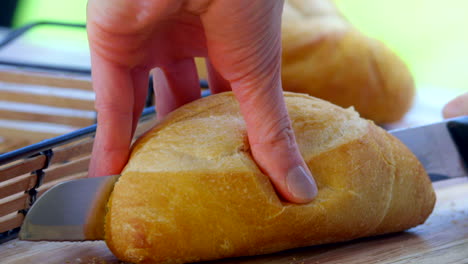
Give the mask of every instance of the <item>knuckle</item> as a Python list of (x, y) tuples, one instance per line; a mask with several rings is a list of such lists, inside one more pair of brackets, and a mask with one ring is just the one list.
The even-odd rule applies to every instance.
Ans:
[(112, 103), (106, 103), (98, 101), (96, 101), (95, 104), (95, 108), (98, 114), (103, 114), (107, 116), (109, 115), (117, 117), (126, 118), (132, 117), (133, 115), (132, 107), (123, 107), (119, 105)]
[(284, 150), (290, 150), (294, 149), (295, 143), (295, 139), (294, 132), (290, 124), (289, 117), (286, 115), (268, 125), (264, 131), (263, 135), (259, 138), (257, 142), (253, 142), (252, 147), (261, 147), (273, 150), (280, 148)]
[(201, 15), (207, 12), (212, 3), (213, 0), (194, 0), (190, 1), (186, 1), (184, 4), (184, 9), (188, 12), (195, 15)]

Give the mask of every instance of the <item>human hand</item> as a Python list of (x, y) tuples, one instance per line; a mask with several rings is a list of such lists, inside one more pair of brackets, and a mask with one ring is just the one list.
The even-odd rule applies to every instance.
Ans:
[(446, 118), (451, 118), (459, 116), (468, 115), (468, 91), (452, 100), (444, 106), (443, 111), (443, 117)]
[(240, 109), (246, 123), (248, 136), (254, 159), (262, 170), (267, 174), (282, 197), (290, 201), (300, 203), (309, 202), (317, 194), (317, 187), (298, 149), (282, 94), (280, 71), (281, 59), (281, 16), (283, 1), (259, 0), (99, 0), (89, 0), (87, 12), (87, 27), (91, 53), (93, 85), (96, 93), (96, 109), (98, 113), (98, 125), (88, 176), (93, 177), (120, 173), (128, 159), (130, 143), (145, 101), (148, 76), (151, 69), (153, 73), (158, 119), (163, 117), (178, 107), (200, 97), (199, 82), (193, 57), (208, 57), (209, 84), (213, 93), (232, 89), (240, 105)]

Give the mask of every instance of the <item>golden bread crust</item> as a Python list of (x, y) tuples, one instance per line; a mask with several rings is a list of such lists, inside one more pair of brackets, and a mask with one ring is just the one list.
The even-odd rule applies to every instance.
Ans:
[[(369, 37), (359, 31), (344, 18), (332, 2), (328, 0), (286, 0), (282, 16), (282, 80), (284, 90), (293, 92), (304, 93), (326, 100), (343, 107), (353, 106), (359, 112), (362, 117), (370, 119), (378, 123), (388, 123), (400, 120), (412, 106), (415, 92), (413, 77), (404, 61), (381, 41)], [(208, 78), (205, 61), (199, 57), (195, 60), (200, 78), (204, 79)]]
[(353, 106), (359, 112), (362, 117), (370, 119), (378, 123), (387, 123), (397, 121), (410, 109), (414, 96), (414, 82), (411, 74), (405, 63), (383, 43), (375, 39), (365, 36), (344, 19), (330, 1), (322, 0), (287, 0), (285, 4), (282, 25), (282, 70), (283, 90), (304, 93), (327, 100), (343, 107)]
[(239, 112), (238, 105), (232, 93), (223, 93), (192, 102), (176, 110), (138, 141), (109, 201), (106, 219), (106, 242), (114, 254), (122, 260), (137, 263), (180, 263), (268, 253), (295, 247), (350, 240), (355, 238), (403, 230), (424, 222), (434, 207), (435, 197), (430, 181), (419, 163), (409, 150), (397, 140), (371, 122), (361, 119), (354, 110), (341, 108), (325, 101), (301, 94), (285, 93), (286, 102), (300, 150), (318, 185), (318, 195), (311, 203), (302, 205), (286, 203), (279, 198), (267, 176), (262, 173), (253, 160), (250, 152), (243, 120)]

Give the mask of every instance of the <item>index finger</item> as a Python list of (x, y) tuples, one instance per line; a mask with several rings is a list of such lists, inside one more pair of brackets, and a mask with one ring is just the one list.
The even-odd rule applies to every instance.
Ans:
[(133, 132), (133, 121), (134, 95), (132, 78), (129, 69), (119, 66), (107, 61), (92, 51), (92, 63), (93, 75), (92, 77), (96, 98), (95, 106), (97, 111), (97, 128), (88, 176), (95, 177), (116, 174), (120, 173), (128, 158), (130, 145)]

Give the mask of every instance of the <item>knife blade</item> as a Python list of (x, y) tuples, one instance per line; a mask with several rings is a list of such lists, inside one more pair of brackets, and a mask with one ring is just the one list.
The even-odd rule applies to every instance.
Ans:
[(120, 175), (114, 175), (102, 177), (81, 179), (64, 182), (57, 185), (45, 192), (33, 205), (29, 210), (24, 220), (19, 233), (20, 240), (28, 240), (35, 241), (39, 240), (60, 241), (69, 241), (100, 240), (104, 239), (104, 222), (106, 211), (106, 204), (116, 182)]
[[(106, 204), (119, 175), (75, 180), (62, 183), (50, 189), (39, 198), (30, 209), (25, 218), (18, 237), (23, 240), (77, 241), (90, 240), (104, 240), (104, 221), (106, 210)], [(454, 177), (468, 176), (467, 166), (468, 162), (468, 116), (420, 127), (389, 131), (408, 146), (418, 158), (429, 173), (433, 181)]]
[(441, 122), (431, 124), (407, 129), (400, 129), (388, 131), (405, 144), (415, 155), (422, 164), (432, 181), (437, 181), (457, 177), (468, 176), (468, 116), (464, 116), (446, 120)]

